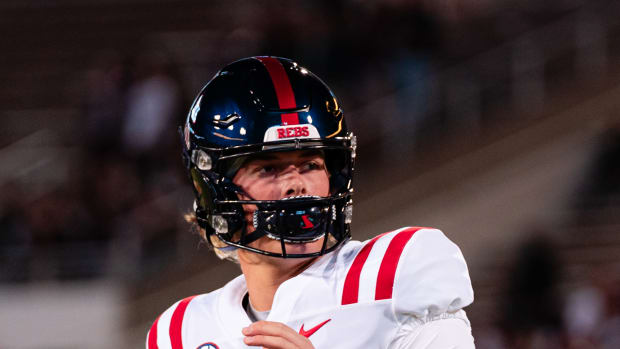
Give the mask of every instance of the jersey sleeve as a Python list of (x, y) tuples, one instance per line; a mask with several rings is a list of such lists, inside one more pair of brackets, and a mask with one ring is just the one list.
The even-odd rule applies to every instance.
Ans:
[(393, 305), (395, 314), (398, 318), (407, 317), (412, 315), (423, 322), (439, 319), (447, 313), (454, 313), (473, 302), (473, 292), (467, 266), (460, 249), (443, 234), (440, 230), (427, 228), (423, 228), (416, 231), (405, 244), (401, 255), (397, 262), (393, 291)]
[(186, 310), (189, 304), (196, 296), (192, 296), (179, 301), (175, 303), (161, 314), (155, 321), (148, 332), (145, 345), (146, 349), (163, 349), (182, 348), (182, 342), (183, 318), (184, 320)]

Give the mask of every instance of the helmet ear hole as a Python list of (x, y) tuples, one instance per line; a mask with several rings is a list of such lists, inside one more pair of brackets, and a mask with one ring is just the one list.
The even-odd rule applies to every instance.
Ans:
[[(220, 240), (228, 241), (232, 241), (234, 237), (240, 230), (244, 229), (244, 213), (241, 204), (222, 204), (216, 205), (216, 200), (237, 200), (236, 194), (231, 190), (223, 190), (221, 187), (219, 197), (217, 187), (209, 176), (218, 175), (212, 172), (204, 173), (193, 167), (190, 172), (196, 195), (195, 210), (197, 218), (205, 229), (208, 235), (216, 233)], [(217, 181), (227, 182), (226, 179), (221, 178)], [(219, 214), (226, 211), (224, 216)]]

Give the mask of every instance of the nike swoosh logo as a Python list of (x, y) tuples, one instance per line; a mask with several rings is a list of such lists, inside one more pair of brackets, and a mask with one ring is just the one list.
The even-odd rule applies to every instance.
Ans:
[(329, 319), (325, 321), (306, 331), (304, 329), (304, 325), (303, 323), (300, 329), (298, 333), (306, 337), (309, 337), (317, 331), (324, 325), (332, 319)]

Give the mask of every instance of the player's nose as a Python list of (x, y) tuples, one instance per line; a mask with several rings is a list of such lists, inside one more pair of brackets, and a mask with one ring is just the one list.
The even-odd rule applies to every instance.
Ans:
[(283, 172), (281, 176), (282, 180), (283, 198), (304, 195), (308, 192), (307, 191), (306, 184), (298, 170), (295, 166), (290, 166)]

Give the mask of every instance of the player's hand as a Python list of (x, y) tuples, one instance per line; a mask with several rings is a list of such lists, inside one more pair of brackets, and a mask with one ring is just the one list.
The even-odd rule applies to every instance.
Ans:
[(242, 332), (246, 337), (244, 339), (244, 343), (249, 346), (261, 346), (267, 349), (314, 349), (314, 348), (310, 340), (282, 323), (267, 321), (258, 321), (243, 329)]

